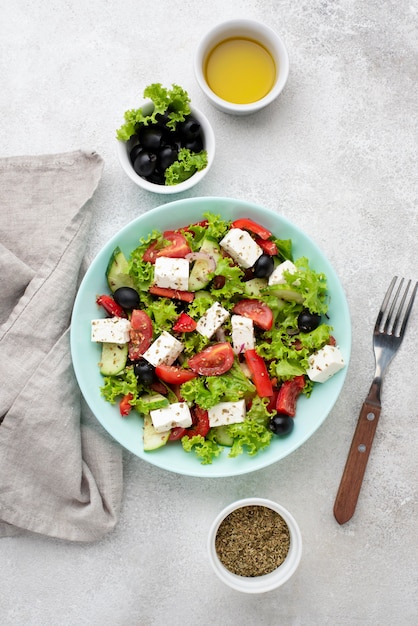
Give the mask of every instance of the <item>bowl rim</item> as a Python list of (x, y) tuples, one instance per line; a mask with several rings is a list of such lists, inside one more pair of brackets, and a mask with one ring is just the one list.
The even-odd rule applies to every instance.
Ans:
[[(127, 176), (138, 186), (148, 191), (162, 195), (169, 195), (181, 193), (191, 188), (200, 182), (206, 176), (212, 165), (215, 157), (216, 143), (213, 127), (204, 113), (194, 105), (190, 105), (190, 112), (197, 117), (202, 126), (205, 143), (205, 147), (208, 157), (208, 162), (206, 167), (178, 185), (159, 185), (148, 181), (142, 178), (135, 172), (129, 159), (128, 148), (130, 140), (126, 142), (117, 138), (116, 150), (120, 165)], [(152, 106), (152, 100), (146, 100), (140, 106), (146, 110)]]
[[(237, 591), (254, 594), (267, 592), (279, 587), (289, 580), (299, 566), (302, 555), (302, 536), (299, 526), (294, 517), (284, 506), (268, 498), (260, 497), (248, 497), (232, 502), (220, 511), (210, 526), (207, 542), (207, 549), (209, 560), (213, 570), (220, 580), (233, 589)], [(232, 573), (222, 563), (217, 554), (215, 546), (216, 535), (221, 524), (228, 515), (237, 509), (253, 505), (266, 507), (278, 513), (284, 520), (289, 528), (290, 536), (290, 545), (288, 553), (282, 564), (270, 573), (255, 577), (245, 577)]]
[[(236, 114), (252, 113), (257, 111), (273, 102), (283, 90), (287, 81), (289, 73), (289, 54), (281, 36), (269, 26), (260, 21), (240, 18), (242, 19), (234, 19), (219, 23), (206, 32), (199, 42), (195, 52), (193, 65), (196, 79), (203, 92), (214, 105), (225, 112)], [(273, 87), (266, 96), (254, 102), (243, 104), (229, 102), (218, 96), (209, 86), (205, 78), (203, 68), (207, 56), (214, 46), (230, 36), (239, 36), (252, 36), (266, 46), (274, 57), (279, 59), (280, 68)]]

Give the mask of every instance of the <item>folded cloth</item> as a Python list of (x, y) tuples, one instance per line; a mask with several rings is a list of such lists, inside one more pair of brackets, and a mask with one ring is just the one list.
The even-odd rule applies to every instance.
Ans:
[(63, 154), (6, 158), (0, 159), (0, 275), (3, 279), (0, 306), (0, 537), (32, 532), (73, 541), (94, 541), (115, 527), (119, 514), (122, 491), (122, 452), (120, 446), (113, 442), (88, 409), (81, 396), (72, 367), (69, 339), (69, 328), (73, 303), (81, 276), (92, 210), (91, 200), (103, 171), (103, 159), (94, 152), (77, 151)]

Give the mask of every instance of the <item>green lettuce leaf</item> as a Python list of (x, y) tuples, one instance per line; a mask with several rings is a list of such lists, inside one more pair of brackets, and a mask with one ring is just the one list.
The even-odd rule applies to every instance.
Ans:
[(190, 114), (190, 99), (187, 92), (178, 85), (173, 84), (171, 89), (166, 89), (159, 83), (155, 83), (146, 87), (143, 94), (143, 97), (152, 101), (153, 107), (150, 113), (144, 113), (143, 108), (127, 110), (124, 115), (125, 122), (116, 132), (117, 139), (127, 142), (137, 131), (139, 126), (157, 123), (157, 114), (163, 114), (168, 110), (168, 118), (167, 127), (175, 131), (176, 123), (184, 121), (185, 117)]
[(152, 242), (156, 240), (161, 241), (161, 247), (163, 244), (163, 235), (158, 231), (154, 229), (149, 236), (140, 239), (139, 245), (132, 251), (129, 261), (129, 274), (133, 279), (136, 286), (139, 291), (148, 292), (149, 288), (152, 284), (154, 279), (154, 266), (150, 263), (143, 260), (143, 255)]
[(301, 304), (312, 312), (322, 314), (326, 314), (328, 307), (327, 282), (325, 274), (316, 272), (309, 267), (309, 260), (305, 257), (301, 257), (293, 262), (298, 270), (293, 273), (288, 271), (284, 272), (285, 283), (271, 286), (266, 288), (266, 293), (291, 301)]
[(243, 287), (242, 278), (244, 275), (244, 271), (232, 261), (229, 257), (223, 257), (218, 262), (215, 271), (215, 276), (223, 276), (225, 280), (224, 286), (218, 289), (212, 289), (211, 292), (215, 299), (224, 299), (228, 301), (235, 296), (243, 294)]
[(194, 451), (197, 457), (201, 459), (201, 464), (205, 465), (212, 464), (213, 459), (219, 456), (223, 448), (209, 439), (204, 439), (201, 435), (197, 435), (190, 438), (186, 436), (181, 439), (182, 448), (187, 452)]
[(103, 385), (101, 388), (101, 394), (109, 403), (114, 404), (120, 397), (130, 393), (133, 397), (132, 403), (137, 400), (139, 390), (136, 377), (132, 367), (127, 367), (119, 376), (105, 376), (103, 379)]
[(199, 250), (202, 244), (203, 239), (208, 238), (219, 242), (223, 238), (230, 228), (231, 222), (223, 219), (218, 215), (207, 212), (203, 214), (203, 217), (202, 223), (198, 223), (187, 227), (187, 229), (184, 233), (192, 250), (195, 251)]
[(155, 338), (164, 331), (171, 332), (173, 325), (178, 318), (179, 314), (175, 301), (168, 298), (162, 297), (155, 299), (149, 296), (145, 301), (142, 297), (142, 305), (146, 304), (145, 308), (153, 323), (153, 333)]
[(214, 406), (221, 401), (237, 401), (243, 398), (252, 397), (255, 392), (255, 388), (253, 384), (243, 373), (237, 362), (234, 362), (232, 368), (225, 374), (218, 376), (200, 376), (182, 384), (181, 387), (181, 393), (185, 401), (191, 404), (196, 404), (204, 409), (208, 409)]
[(211, 307), (215, 300), (214, 296), (212, 296), (210, 292), (204, 291), (198, 291), (193, 301), (189, 304), (188, 308), (188, 312), (190, 316), (197, 320)]
[(197, 153), (193, 152), (186, 148), (183, 148), (179, 151), (177, 160), (172, 165), (166, 169), (164, 174), (166, 185), (175, 185), (185, 181), (198, 171), (202, 170), (207, 166), (208, 162), (207, 153), (205, 149)]
[(285, 240), (281, 239), (276, 239), (273, 237), (272, 239), (276, 244), (278, 251), (278, 256), (282, 257), (284, 260), (288, 260), (293, 261), (292, 244), (292, 240), (290, 239)]
[(263, 449), (269, 446), (273, 435), (267, 427), (270, 417), (266, 407), (267, 402), (257, 396), (253, 401), (251, 407), (247, 412), (245, 422), (228, 425), (228, 432), (234, 440), (229, 455), (231, 457), (235, 457), (241, 454), (245, 451), (248, 455), (253, 456)]

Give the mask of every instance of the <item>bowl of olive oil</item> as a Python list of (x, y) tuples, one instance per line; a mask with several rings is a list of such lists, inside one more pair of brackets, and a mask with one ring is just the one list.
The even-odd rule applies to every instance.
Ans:
[(205, 35), (198, 45), (194, 60), (194, 69), (197, 82), (212, 104), (224, 112), (237, 115), (243, 115), (253, 113), (273, 102), (282, 91), (287, 81), (289, 70), (289, 60), (286, 48), (281, 38), (269, 27), (253, 20), (237, 19), (217, 25)]

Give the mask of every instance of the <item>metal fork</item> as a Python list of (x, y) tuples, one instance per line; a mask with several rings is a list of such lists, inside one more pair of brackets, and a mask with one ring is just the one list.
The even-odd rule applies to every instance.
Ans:
[(334, 515), (339, 524), (345, 524), (354, 514), (358, 499), (381, 410), (381, 390), (383, 377), (388, 366), (401, 344), (417, 290), (417, 282), (410, 292), (411, 280), (407, 282), (406, 286), (402, 292), (404, 280), (402, 277), (392, 299), (393, 292), (398, 279), (396, 275), (392, 280), (379, 311), (373, 333), (373, 345), (376, 365), (374, 378), (367, 397), (362, 406), (334, 505)]

